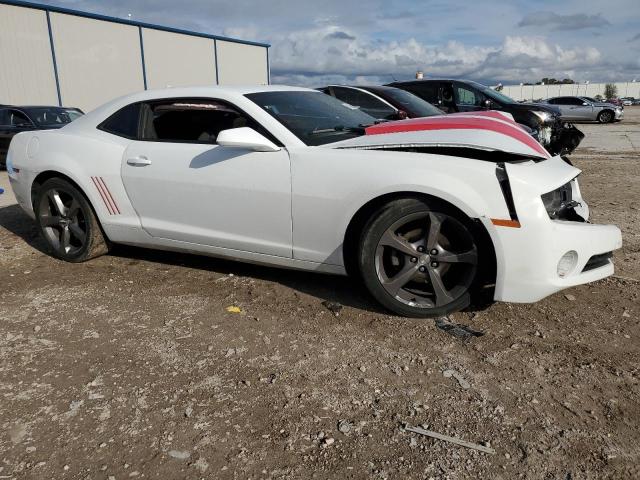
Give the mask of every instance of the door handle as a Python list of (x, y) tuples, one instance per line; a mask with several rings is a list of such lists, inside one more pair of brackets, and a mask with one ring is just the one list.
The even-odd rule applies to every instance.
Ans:
[(127, 159), (127, 164), (131, 166), (140, 167), (151, 165), (152, 162), (146, 157), (144, 156), (138, 156), (131, 158)]

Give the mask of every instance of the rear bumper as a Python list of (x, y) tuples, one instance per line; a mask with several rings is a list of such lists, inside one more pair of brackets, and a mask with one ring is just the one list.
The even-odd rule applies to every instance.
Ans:
[[(534, 227), (512, 228), (494, 227), (505, 264), (498, 268), (498, 277), (496, 283), (495, 300), (522, 303), (533, 302), (566, 288), (599, 280), (613, 274), (615, 269), (612, 260), (607, 258), (586, 268), (587, 264), (593, 257), (611, 252), (622, 246), (621, 232), (616, 226), (549, 220)], [(577, 261), (575, 267), (562, 278), (558, 273), (558, 264), (562, 256), (571, 251), (577, 252)]]
[(10, 184), (17, 202), (21, 207), (31, 218), (35, 219), (31, 197), (31, 191), (30, 187), (35, 176), (30, 172), (28, 170), (22, 169), (17, 173), (8, 168), (8, 175)]

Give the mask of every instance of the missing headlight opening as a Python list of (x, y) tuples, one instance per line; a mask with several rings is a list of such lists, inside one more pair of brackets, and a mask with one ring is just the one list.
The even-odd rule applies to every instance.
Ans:
[(573, 199), (573, 194), (572, 181), (567, 183), (556, 189), (541, 196), (541, 198), (549, 216), (553, 220), (559, 220), (585, 222), (586, 220), (576, 212), (575, 207), (582, 205)]

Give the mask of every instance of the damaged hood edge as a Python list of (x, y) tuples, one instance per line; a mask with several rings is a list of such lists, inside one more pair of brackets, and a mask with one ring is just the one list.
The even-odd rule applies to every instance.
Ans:
[[(324, 145), (322, 147), (339, 149), (376, 150), (411, 149), (416, 148), (431, 148), (435, 149), (442, 148), (458, 148), (462, 150), (476, 150), (484, 152), (500, 152), (508, 154), (542, 160), (550, 158), (549, 154), (543, 149), (534, 149), (518, 140), (496, 132), (485, 130), (467, 130), (451, 129), (449, 130), (440, 130), (416, 131), (366, 135), (334, 143)], [(467, 156), (461, 151), (461, 157)]]

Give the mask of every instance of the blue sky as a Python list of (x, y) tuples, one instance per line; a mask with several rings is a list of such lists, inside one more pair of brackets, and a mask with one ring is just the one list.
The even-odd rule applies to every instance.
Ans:
[(493, 0), (474, 1), (346, 0), (238, 0), (234, 2), (213, 0), (45, 0), (44, 3), (125, 18), (130, 13), (135, 20), (271, 43), (272, 82), (319, 87), (329, 82), (352, 83), (377, 83), (413, 77), (418, 69), (427, 75), (468, 78), (487, 83), (504, 83), (535, 82), (544, 77), (569, 78), (582, 82), (640, 80), (640, 0), (501, 1)]

